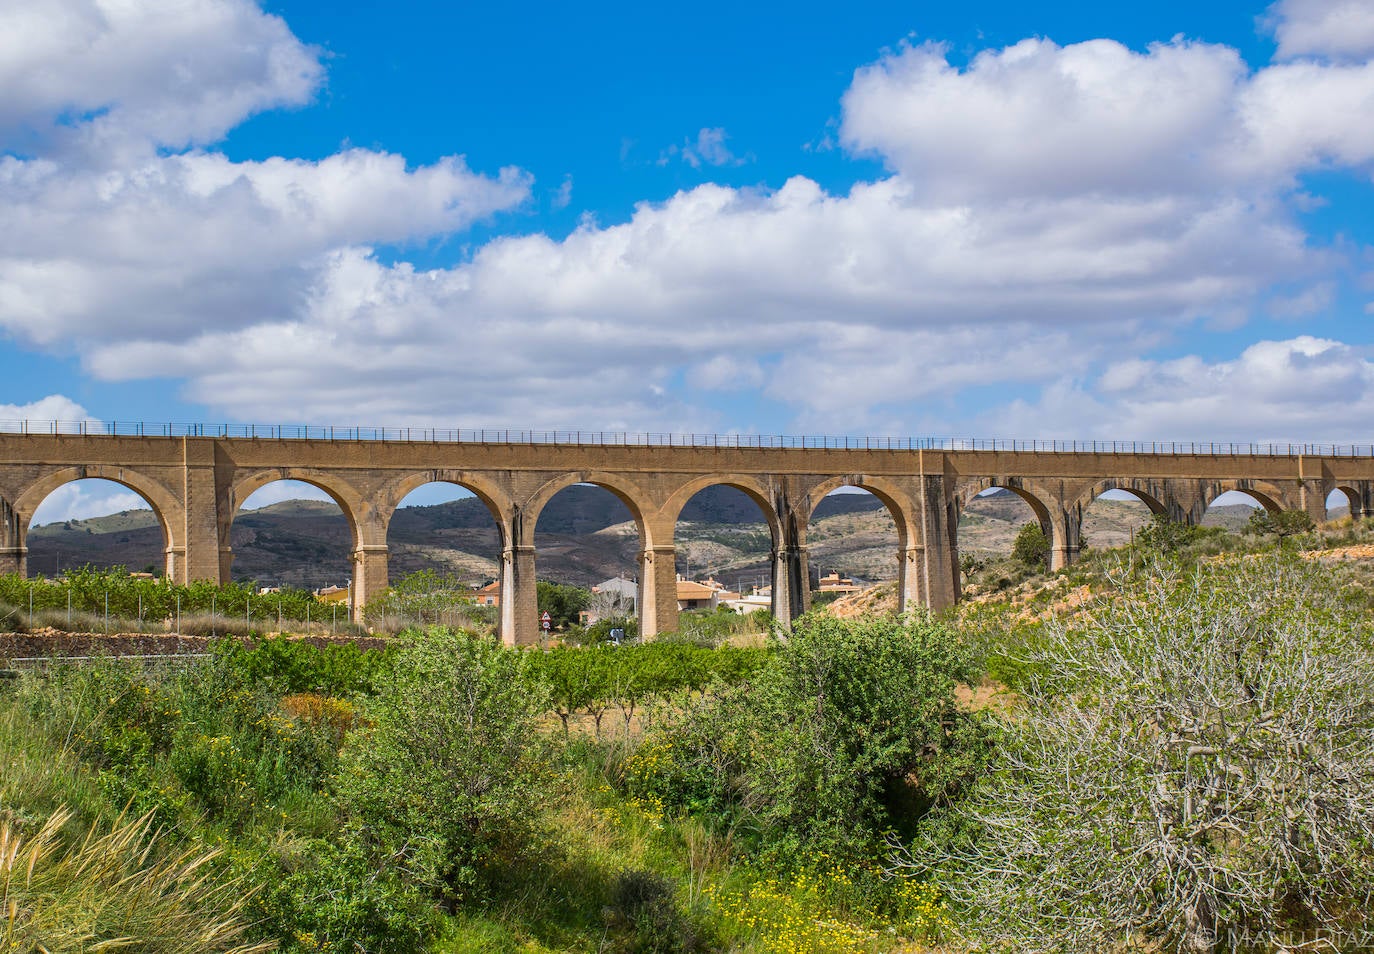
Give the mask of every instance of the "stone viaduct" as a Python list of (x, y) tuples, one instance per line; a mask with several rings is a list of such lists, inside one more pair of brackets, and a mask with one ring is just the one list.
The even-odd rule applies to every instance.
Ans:
[(809, 606), (806, 525), (823, 496), (842, 486), (863, 488), (883, 501), (896, 523), (900, 606), (949, 607), (959, 596), (958, 518), (967, 502), (989, 487), (1007, 488), (1026, 500), (1052, 541), (1053, 567), (1070, 565), (1079, 553), (1083, 512), (1095, 497), (1112, 488), (1134, 494), (1153, 511), (1187, 523), (1199, 521), (1211, 500), (1227, 490), (1244, 490), (1270, 510), (1301, 509), (1322, 520), (1328, 493), (1343, 490), (1356, 517), (1374, 515), (1374, 451), (1221, 445), (1035, 444), (964, 450), (893, 441), (874, 449), (861, 440), (796, 446), (745, 446), (735, 437), (640, 443), (558, 435), (556, 440), (444, 438), (432, 432), (382, 432), (381, 439), (332, 439), (332, 429), (303, 429), (294, 437), (200, 436), (200, 427), (187, 434), (153, 436), (103, 433), (0, 434), (0, 572), (26, 572), (26, 535), (33, 512), (48, 494), (73, 479), (102, 478), (123, 484), (150, 502), (164, 534), (167, 574), (176, 581), (231, 579), (230, 529), (237, 509), (256, 489), (280, 479), (311, 483), (335, 499), (352, 527), (355, 607), (388, 586), (388, 523), (407, 493), (431, 481), (462, 485), (486, 503), (501, 534), (501, 635), (510, 644), (537, 641), (535, 525), (541, 510), (555, 493), (578, 482), (599, 485), (623, 500), (638, 526), (641, 629), (647, 635), (673, 630), (677, 620), (674, 536), (677, 517), (691, 496), (711, 484), (734, 486), (756, 501), (772, 531), (773, 612), (785, 625)]

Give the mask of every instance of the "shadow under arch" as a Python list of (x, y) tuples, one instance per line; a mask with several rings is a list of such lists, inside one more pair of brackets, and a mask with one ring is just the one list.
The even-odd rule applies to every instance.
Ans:
[(645, 516), (644, 502), (649, 497), (642, 489), (620, 476), (599, 472), (580, 472), (563, 475), (547, 482), (528, 498), (521, 511), (513, 510), (513, 544), (534, 548), (536, 527), (540, 514), (554, 496), (564, 489), (579, 484), (590, 484), (608, 491), (625, 505), (635, 522), (639, 532), (641, 549), (649, 549), (653, 544), (650, 528)]
[(882, 478), (857, 475), (843, 475), (826, 479), (808, 490), (809, 506), (804, 525), (809, 526), (817, 509), (823, 500), (834, 491), (843, 487), (851, 487), (868, 492), (883, 503), (896, 525), (899, 549), (906, 549), (911, 539), (915, 510), (906, 494)]
[(158, 522), (163, 538), (166, 561), (165, 571), (170, 579), (177, 579), (176, 556), (184, 553), (185, 543), (176, 530), (185, 526), (184, 509), (173, 493), (160, 483), (129, 468), (83, 465), (59, 469), (41, 477), (20, 492), (13, 506), (14, 529), (17, 533), (16, 547), (26, 547), (28, 531), (35, 511), (50, 494), (66, 484), (85, 479), (104, 480), (119, 484), (136, 493), (148, 504)]

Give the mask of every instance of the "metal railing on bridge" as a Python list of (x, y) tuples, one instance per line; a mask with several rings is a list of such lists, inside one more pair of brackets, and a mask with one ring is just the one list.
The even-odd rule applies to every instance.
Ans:
[(1330, 443), (996, 439), (957, 437), (808, 436), (783, 434), (634, 432), (590, 430), (530, 430), (495, 428), (463, 429), (391, 427), (104, 421), (0, 421), (0, 434), (99, 436), (240, 438), (303, 441), (319, 441), (665, 447), (917, 451), (979, 451), (1088, 454), (1138, 454), (1374, 457), (1374, 444), (1338, 444)]

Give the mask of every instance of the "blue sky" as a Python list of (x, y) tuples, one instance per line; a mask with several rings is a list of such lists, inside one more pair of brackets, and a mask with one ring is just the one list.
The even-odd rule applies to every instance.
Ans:
[(50, 1), (0, 7), (0, 417), (853, 434), (1369, 442), (1374, 393), (1369, 327), (1374, 314), (1374, 0), (1120, 4), (1085, 3), (564, 5)]

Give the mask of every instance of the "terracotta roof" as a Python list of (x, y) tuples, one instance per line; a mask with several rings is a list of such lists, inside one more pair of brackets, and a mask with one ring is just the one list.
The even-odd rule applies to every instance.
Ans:
[(692, 581), (677, 581), (676, 596), (679, 601), (692, 600), (710, 600), (717, 591), (710, 586)]

